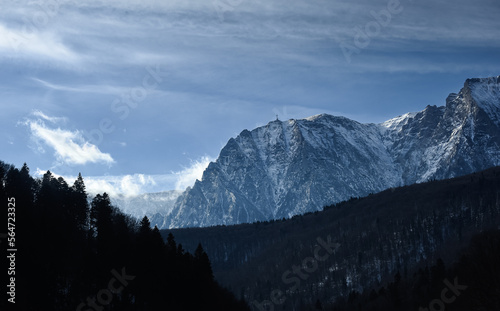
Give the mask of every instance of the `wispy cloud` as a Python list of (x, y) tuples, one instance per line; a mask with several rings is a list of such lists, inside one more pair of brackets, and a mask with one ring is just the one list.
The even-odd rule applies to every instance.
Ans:
[(53, 83), (37, 78), (33, 77), (31, 79), (35, 81), (44, 87), (48, 89), (59, 91), (82, 93), (105, 94), (117, 95), (125, 92), (130, 91), (130, 88), (118, 86), (102, 85), (104, 84), (96, 85), (78, 85), (70, 86)]
[(29, 58), (34, 59), (38, 58), (47, 59), (61, 63), (75, 63), (80, 60), (78, 54), (61, 42), (61, 39), (56, 36), (55, 33), (41, 32), (32, 33), (28, 35), (17, 29), (10, 29), (0, 23), (0, 53), (8, 55), (12, 58)]
[[(339, 43), (352, 41), (356, 33), (354, 29), (375, 21), (370, 12), (379, 12), (387, 7), (388, 1), (359, 0), (354, 2), (333, 1), (329, 3), (299, 0), (281, 1), (246, 0), (224, 12), (225, 22), (220, 21), (217, 10), (212, 1), (171, 1), (167, 3), (155, 1), (88, 1), (81, 3), (74, 1), (60, 1), (56, 15), (52, 16), (49, 23), (26, 38), (26, 34), (12, 22), (0, 24), (0, 58), (2, 51), (12, 52), (12, 46), (16, 38), (24, 45), (21, 53), (7, 53), (13, 57), (47, 58), (64, 63), (78, 63), (78, 70), (92, 72), (105, 72), (107, 77), (116, 71), (110, 69), (139, 66), (153, 63), (170, 64), (188, 76), (189, 81), (197, 81), (200, 77), (207, 83), (206, 71), (210, 74), (210, 81), (226, 78), (226, 84), (232, 81), (214, 71), (224, 72), (224, 64), (242, 71), (247, 57), (258, 63), (257, 69), (264, 70), (271, 65), (291, 63), (295, 66), (320, 62), (332, 64), (337, 68), (344, 65)], [(369, 47), (371, 51), (383, 52), (381, 67), (392, 64), (392, 57), (395, 52), (407, 53), (444, 47), (450, 50), (465, 46), (498, 46), (499, 22), (497, 18), (499, 7), (486, 0), (480, 0), (472, 7), (469, 1), (459, 0), (451, 4), (445, 1), (411, 1), (401, 0), (402, 13), (391, 18), (390, 23), (371, 39)], [(44, 12), (40, 5), (33, 5), (31, 1), (18, 1), (20, 9), (7, 8), (6, 11), (20, 20), (25, 16), (31, 17)], [(415, 72), (415, 68), (408, 66), (407, 71)], [(433, 61), (433, 65), (439, 66), (440, 62)], [(442, 18), (446, 14), (454, 18)]]
[(38, 119), (28, 119), (23, 123), (28, 126), (31, 133), (32, 139), (37, 142), (39, 150), (43, 150), (43, 144), (55, 150), (54, 156), (60, 164), (75, 165), (83, 165), (89, 163), (97, 163), (112, 164), (115, 162), (110, 154), (101, 152), (98, 147), (86, 141), (81, 132), (77, 131), (64, 130), (59, 127), (55, 129), (47, 126), (43, 120), (46, 120), (55, 123), (66, 119), (59, 117), (50, 117), (39, 111), (34, 111), (33, 115), (38, 117)]
[(33, 114), (33, 116), (37, 117), (50, 122), (53, 123), (58, 123), (63, 122), (61, 123), (65, 123), (69, 120), (65, 117), (54, 117), (48, 116), (39, 110), (34, 110), (32, 114)]
[(197, 179), (201, 181), (204, 170), (208, 167), (209, 163), (215, 159), (205, 156), (198, 160), (192, 161), (190, 166), (186, 167), (182, 170), (173, 174), (178, 178), (175, 184), (175, 190), (184, 190), (188, 187), (194, 184)]

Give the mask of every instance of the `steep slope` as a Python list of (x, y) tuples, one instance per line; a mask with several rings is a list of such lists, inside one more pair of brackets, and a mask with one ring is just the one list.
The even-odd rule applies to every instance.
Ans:
[(354, 194), (363, 195), (401, 183), (400, 173), (395, 167), (388, 151), (384, 146), (377, 126), (361, 124), (346, 118), (327, 115), (321, 115), (302, 120), (275, 121), (252, 131), (244, 131), (235, 139), (231, 139), (221, 152), (216, 162), (210, 164), (203, 176), (203, 181), (197, 183), (184, 194), (182, 200), (178, 201), (172, 215), (171, 227), (194, 226), (206, 226), (216, 224), (229, 224), (288, 217), (321, 208), (328, 203), (332, 203), (331, 199), (341, 200), (346, 199)]
[[(216, 278), (234, 292), (241, 293), (257, 311), (264, 300), (271, 300), (273, 290), (282, 290), (286, 300), (284, 305), (275, 305), (275, 310), (292, 310), (305, 301), (311, 304), (319, 299), (323, 302), (331, 301), (340, 295), (347, 297), (352, 290), (360, 291), (385, 280), (391, 280), (399, 270), (402, 276), (411, 275), (420, 267), (435, 264), (437, 258), (442, 258), (447, 266), (453, 260), (457, 259), (456, 252), (468, 243), (470, 237), (482, 231), (500, 227), (500, 167), (494, 167), (487, 170), (451, 179), (433, 181), (395, 188), (362, 198), (351, 200), (327, 207), (322, 211), (294, 217), (290, 219), (230, 226), (219, 226), (207, 228), (186, 228), (160, 231), (165, 239), (170, 232), (188, 250), (194, 250), (200, 242), (209, 255)], [(324, 260), (318, 259), (317, 266), (307, 259), (314, 256), (328, 254), (324, 251), (316, 253), (317, 246), (326, 245), (319, 240), (327, 242), (331, 240), (336, 250)], [(299, 286), (296, 291), (291, 291), (295, 284)], [(488, 269), (484, 269), (485, 273), (493, 273)]]
[(346, 118), (323, 114), (300, 120), (275, 121), (251, 131), (245, 130), (235, 138), (231, 138), (220, 154), (217, 160), (209, 165), (200, 181), (178, 198), (172, 211), (164, 218), (164, 228), (234, 224), (287, 217), (320, 209), (325, 205), (389, 188), (428, 180), (449, 178), (466, 174), (500, 164), (500, 77), (482, 79), (468, 79), (459, 94), (449, 94), (444, 107), (428, 106), (421, 112), (407, 114), (380, 124), (362, 124)]
[(405, 184), (425, 181), (429, 179), (442, 179), (462, 175), (490, 167), (498, 164), (500, 157), (500, 134), (499, 130), (500, 118), (500, 77), (481, 79), (469, 79), (465, 82), (464, 87), (458, 94), (453, 93), (448, 96), (445, 107), (428, 106), (423, 111), (413, 114), (408, 114), (403, 117), (390, 120), (381, 124), (386, 145), (392, 154), (397, 165), (402, 168), (403, 173), (402, 177)]

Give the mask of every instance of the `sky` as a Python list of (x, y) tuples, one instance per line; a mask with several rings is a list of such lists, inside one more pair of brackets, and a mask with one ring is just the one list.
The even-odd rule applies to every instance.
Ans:
[(67, 179), (70, 184), (81, 171), (89, 192), (123, 193), (127, 195), (185, 188), (193, 184), (230, 138), (274, 120), (299, 119), (322, 113), (344, 116), (363, 123), (379, 123), (407, 112), (420, 111), (428, 105), (444, 105), (448, 93), (458, 92), (467, 78), (500, 75), (500, 2), (496, 0), (354, 0), (171, 0), (167, 1), (137, 0), (116, 1), (28, 0), (0, 1), (0, 160), (20, 167), (25, 161), (35, 177), (48, 170)]

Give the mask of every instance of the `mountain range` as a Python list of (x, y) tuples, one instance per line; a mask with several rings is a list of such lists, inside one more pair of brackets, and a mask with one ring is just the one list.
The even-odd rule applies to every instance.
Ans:
[(354, 197), (359, 197), (393, 187), (413, 184), (435, 179), (446, 179), (482, 170), (500, 164), (500, 77), (467, 79), (459, 93), (450, 93), (444, 106), (428, 106), (420, 112), (408, 113), (378, 124), (369, 123), (365, 124), (343, 117), (322, 114), (299, 120), (276, 120), (250, 131), (245, 129), (235, 138), (231, 138), (221, 151), (217, 160), (211, 163), (203, 173), (203, 177), (181, 194), (165, 195), (171, 199), (162, 202), (169, 208), (157, 209), (151, 214), (152, 224), (162, 228), (199, 227), (245, 223), (274, 219), (289, 218), (295, 215), (321, 210), (325, 206)]

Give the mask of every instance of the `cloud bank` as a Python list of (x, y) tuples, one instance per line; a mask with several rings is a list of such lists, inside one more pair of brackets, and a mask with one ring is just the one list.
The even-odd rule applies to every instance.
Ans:
[[(207, 155), (197, 160), (193, 160), (190, 166), (169, 174), (150, 175), (144, 174), (130, 174), (118, 176), (83, 176), (87, 192), (91, 195), (101, 194), (105, 192), (114, 197), (122, 196), (131, 197), (146, 193), (150, 193), (173, 190), (184, 191), (188, 187), (193, 186), (196, 180), (201, 180), (203, 172), (212, 160)], [(63, 176), (56, 173), (52, 172), (57, 177), (62, 176), (70, 184), (76, 179), (76, 176)], [(38, 168), (34, 176), (40, 177), (47, 172)]]

